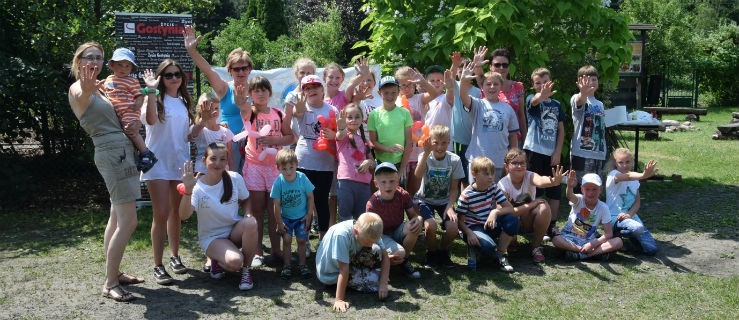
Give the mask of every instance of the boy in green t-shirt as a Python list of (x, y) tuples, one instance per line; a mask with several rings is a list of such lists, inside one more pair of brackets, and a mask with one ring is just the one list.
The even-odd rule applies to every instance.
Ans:
[(383, 102), (383, 106), (372, 111), (369, 116), (368, 125), (370, 140), (375, 151), (378, 163), (385, 162), (389, 162), (395, 165), (399, 170), (401, 180), (406, 179), (406, 171), (412, 147), (411, 140), (411, 127), (413, 122), (409, 110), (396, 106), (396, 100), (399, 93), (399, 85), (396, 79), (391, 76), (386, 76), (381, 79), (379, 86), (379, 94), (382, 98)]

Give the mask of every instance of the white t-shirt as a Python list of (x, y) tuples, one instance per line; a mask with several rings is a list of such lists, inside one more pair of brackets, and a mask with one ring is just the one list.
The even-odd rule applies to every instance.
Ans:
[[(197, 155), (194, 162), (195, 164), (195, 171), (197, 172), (206, 173), (206, 167), (202, 159), (205, 154), (206, 147), (211, 143), (218, 142), (226, 144), (231, 142), (234, 135), (229, 129), (219, 126), (219, 129), (215, 131), (211, 130), (206, 127), (203, 128), (198, 136), (194, 138), (194, 142), (196, 145), (197, 151)], [(227, 165), (227, 170), (230, 170)], [(238, 152), (237, 150), (231, 152)]]
[(507, 103), (499, 101), (494, 103), (484, 99), (470, 97), (471, 101), (469, 108), (469, 116), (472, 122), (472, 137), (466, 153), (467, 159), (471, 162), (474, 158), (484, 156), (490, 158), (494, 163), (496, 168), (502, 168), (504, 163), (504, 159), (509, 147), (509, 135), (519, 131), (518, 122), (515, 114), (512, 109)]
[(371, 98), (365, 99), (360, 102), (360, 108), (363, 114), (363, 119), (365, 123), (368, 121), (369, 115), (372, 110), (383, 107), (383, 100), (378, 94), (374, 94)]
[(594, 97), (587, 97), (585, 104), (578, 109), (576, 105), (576, 98), (579, 94), (575, 94), (571, 98), (570, 102), (572, 110), (572, 115), (574, 130), (571, 142), (571, 155), (590, 159), (605, 160), (607, 151), (606, 144), (605, 112), (603, 103)]
[(568, 232), (586, 240), (591, 240), (596, 238), (596, 230), (599, 223), (604, 225), (610, 223), (610, 215), (608, 212), (608, 207), (606, 204), (599, 200), (596, 206), (592, 210), (586, 209), (584, 197), (580, 194), (574, 194), (578, 199), (577, 204), (569, 203), (572, 207), (566, 225), (563, 227), (562, 232)]
[(165, 117), (163, 122), (156, 119), (154, 125), (146, 124), (147, 105), (142, 106), (141, 121), (145, 124), (146, 133), (145, 144), (155, 155), (158, 161), (148, 172), (141, 174), (141, 180), (145, 181), (152, 180), (181, 180), (181, 174), (178, 170), (183, 167), (184, 162), (190, 160), (190, 145), (188, 141), (188, 137), (190, 125), (188, 111), (182, 99), (169, 96), (164, 94), (163, 106), (164, 104)]
[[(614, 169), (608, 175), (606, 181), (606, 202), (609, 208), (610, 214), (612, 219), (615, 219), (619, 213), (625, 213), (629, 211), (633, 205), (636, 199), (640, 185), (640, 181), (622, 181), (617, 183), (615, 180), (615, 176), (620, 172)], [(634, 219), (638, 218), (635, 214)]]
[(221, 198), (223, 194), (223, 180), (212, 186), (203, 183), (202, 180), (198, 180), (193, 190), (191, 198), (191, 204), (196, 212), (198, 219), (198, 231), (199, 243), (202, 249), (205, 251), (213, 240), (221, 238), (228, 238), (235, 223), (239, 222), (243, 218), (238, 214), (239, 208), (239, 201), (247, 199), (249, 194), (241, 175), (235, 172), (228, 171), (233, 187), (231, 199), (225, 203), (221, 203)]
[[(458, 180), (464, 178), (465, 174), (464, 170), (462, 166), (460, 157), (447, 150), (445, 157), (441, 160), (437, 160), (431, 152), (426, 160), (427, 167), (422, 179), (419, 189), (415, 195), (418, 199), (426, 203), (439, 206), (448, 204), (449, 200), (450, 184), (451, 180)], [(418, 162), (423, 161), (423, 154), (418, 156)]]
[[(447, 103), (446, 98), (446, 94), (442, 94), (430, 102), (429, 102), (428, 106), (428, 110), (424, 119), (424, 123), (430, 127), (438, 124), (443, 125), (451, 129), (452, 113), (452, 106)], [(450, 143), (447, 150), (449, 151), (453, 151), (453, 145), (454, 144)]]
[[(424, 119), (425, 115), (425, 111), (423, 108), (422, 100), (423, 96), (423, 94), (416, 94), (411, 97), (407, 99), (411, 110), (416, 110), (421, 117), (421, 119)], [(398, 106), (405, 107), (402, 103), (402, 95), (399, 95), (396, 101), (396, 105)]]
[(304, 169), (318, 171), (334, 171), (337, 165), (336, 159), (329, 151), (323, 150), (314, 150), (313, 143), (320, 137), (321, 125), (318, 119), (319, 114), (329, 119), (331, 109), (335, 114), (338, 119), (339, 114), (336, 108), (324, 102), (321, 108), (316, 108), (306, 104), (307, 111), (301, 117), (292, 118), (297, 122), (299, 130), (299, 137), (295, 151), (298, 161), (298, 167)]
[(526, 194), (530, 195), (530, 199), (536, 199), (536, 187), (533, 183), (533, 179), (534, 173), (530, 171), (526, 171), (523, 180), (521, 187), (517, 189), (512, 182), (509, 174), (505, 176), (498, 182), (498, 186), (506, 195), (509, 201), (515, 206), (516, 206), (526, 203), (522, 201)]

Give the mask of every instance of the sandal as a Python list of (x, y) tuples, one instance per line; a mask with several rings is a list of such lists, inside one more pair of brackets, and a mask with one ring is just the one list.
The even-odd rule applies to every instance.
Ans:
[(103, 289), (102, 296), (108, 298), (114, 300), (118, 302), (128, 302), (134, 300), (135, 298), (131, 293), (123, 289), (120, 284), (109, 288)]
[(135, 276), (130, 275), (123, 272), (120, 272), (118, 276), (118, 280), (121, 286), (122, 285), (126, 285), (137, 284), (145, 282), (144, 278), (139, 278)]

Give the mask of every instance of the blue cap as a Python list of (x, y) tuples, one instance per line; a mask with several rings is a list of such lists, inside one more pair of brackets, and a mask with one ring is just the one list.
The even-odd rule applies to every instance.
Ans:
[(395, 77), (391, 76), (386, 76), (382, 77), (379, 84), (379, 88), (381, 88), (385, 86), (386, 85), (394, 85), (399, 86), (399, 84)]
[(117, 48), (113, 53), (113, 55), (110, 61), (128, 61), (132, 63), (134, 67), (138, 67), (136, 63), (135, 62), (135, 57), (134, 53), (130, 50), (126, 48)]
[(398, 171), (395, 165), (389, 162), (384, 162), (375, 167), (375, 174), (376, 174), (381, 171), (387, 171), (398, 172)]

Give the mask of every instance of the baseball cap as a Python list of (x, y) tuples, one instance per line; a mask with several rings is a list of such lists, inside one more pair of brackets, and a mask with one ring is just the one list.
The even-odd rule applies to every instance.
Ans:
[(428, 66), (425, 70), (425, 76), (427, 76), (431, 73), (436, 72), (444, 74), (445, 70), (442, 66), (438, 65), (430, 65), (432, 66)]
[(600, 187), (602, 183), (601, 177), (594, 173), (588, 173), (583, 176), (581, 185), (584, 185), (588, 183), (592, 183)]
[(381, 88), (385, 86), (386, 85), (394, 85), (399, 86), (399, 84), (395, 77), (391, 76), (386, 76), (382, 77), (379, 84), (379, 88)]
[(113, 53), (113, 55), (110, 61), (128, 61), (132, 63), (134, 67), (138, 67), (136, 63), (135, 62), (135, 57), (134, 53), (130, 50), (126, 48), (117, 48)]
[(394, 164), (393, 164), (389, 162), (384, 162), (376, 166), (374, 173), (377, 174), (381, 171), (387, 171), (398, 172), (398, 171)]
[(301, 81), (301, 88), (303, 88), (308, 85), (317, 84), (323, 86), (323, 82), (322, 81), (318, 76), (314, 75), (308, 75), (304, 77), (303, 77)]

